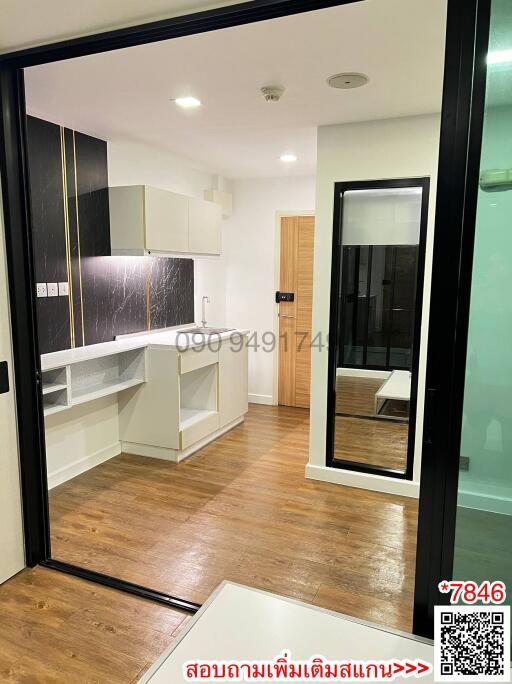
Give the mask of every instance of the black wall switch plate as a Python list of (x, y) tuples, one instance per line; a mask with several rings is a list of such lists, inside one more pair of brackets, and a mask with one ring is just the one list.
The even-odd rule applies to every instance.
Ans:
[(276, 303), (285, 302), (293, 302), (294, 300), (294, 293), (292, 292), (283, 292), (277, 291), (276, 294)]
[(4, 362), (0, 362), (0, 394), (9, 392), (9, 385), (8, 366), (7, 361), (2, 361)]

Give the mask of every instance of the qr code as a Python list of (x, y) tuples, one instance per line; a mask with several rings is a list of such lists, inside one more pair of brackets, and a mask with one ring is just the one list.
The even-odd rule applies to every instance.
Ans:
[(435, 681), (497, 682), (510, 681), (510, 606), (483, 606), (435, 606)]

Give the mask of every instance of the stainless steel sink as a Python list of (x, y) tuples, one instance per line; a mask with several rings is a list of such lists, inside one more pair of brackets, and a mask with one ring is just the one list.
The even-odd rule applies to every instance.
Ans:
[(232, 328), (215, 328), (198, 326), (198, 327), (183, 329), (176, 331), (179, 333), (194, 335), (205, 335), (203, 336), (217, 335), (228, 332), (236, 330)]

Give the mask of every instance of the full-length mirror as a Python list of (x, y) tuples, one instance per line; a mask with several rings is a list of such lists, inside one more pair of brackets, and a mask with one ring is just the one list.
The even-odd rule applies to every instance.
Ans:
[(410, 477), (413, 460), (415, 404), (417, 382), (419, 330), (424, 271), (424, 255), (429, 179), (399, 179), (337, 184), (335, 203), (332, 315), (335, 329), (331, 330), (332, 410), (329, 416), (332, 465), (393, 476)]

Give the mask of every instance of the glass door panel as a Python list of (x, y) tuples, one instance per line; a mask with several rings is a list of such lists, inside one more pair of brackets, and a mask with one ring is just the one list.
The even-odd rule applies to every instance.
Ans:
[(512, 234), (511, 226), (512, 206), (512, 100), (512, 4), (506, 0), (493, 0), (489, 49), (486, 97), (476, 224), (465, 384), (454, 556), (454, 578), (480, 581), (485, 579), (505, 581), (509, 592), (512, 588), (512, 413)]

